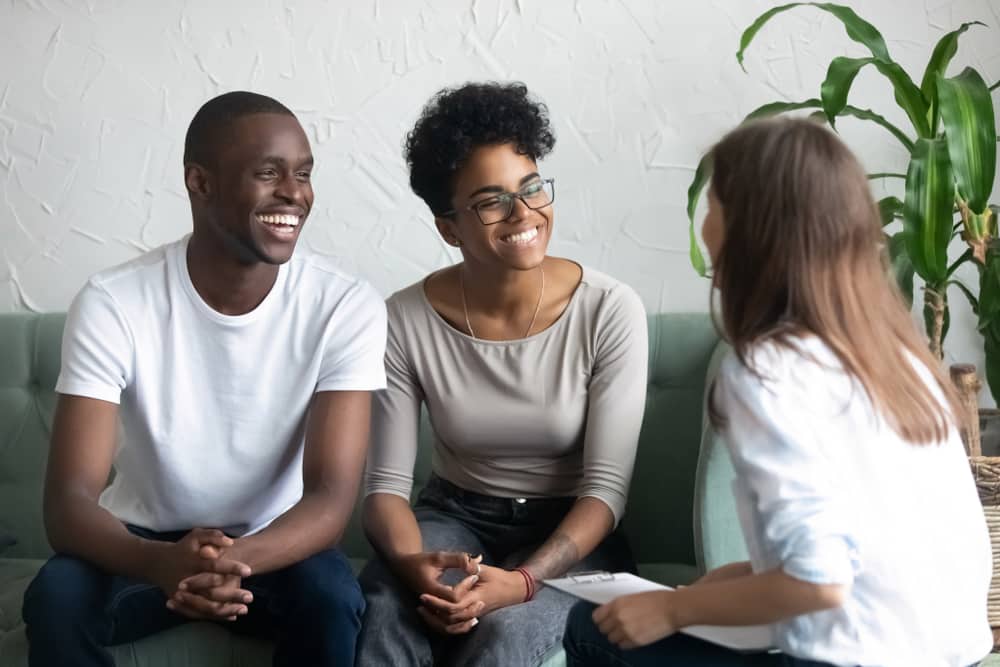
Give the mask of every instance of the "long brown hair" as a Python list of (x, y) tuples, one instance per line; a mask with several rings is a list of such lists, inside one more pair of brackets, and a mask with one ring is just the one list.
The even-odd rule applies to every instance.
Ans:
[[(961, 411), (957, 395), (917, 329), (894, 281), (889, 278), (889, 263), (879, 213), (860, 162), (834, 134), (817, 123), (803, 119), (774, 118), (747, 123), (728, 134), (712, 149), (712, 191), (723, 208), (724, 239), (714, 266), (714, 284), (720, 291), (723, 333), (742, 363), (754, 371), (748, 359), (751, 346), (767, 341), (791, 347), (798, 336), (812, 334), (822, 340), (863, 387), (878, 412), (903, 439), (913, 443), (942, 442)], [(928, 368), (947, 400), (943, 406), (916, 371), (914, 358)]]

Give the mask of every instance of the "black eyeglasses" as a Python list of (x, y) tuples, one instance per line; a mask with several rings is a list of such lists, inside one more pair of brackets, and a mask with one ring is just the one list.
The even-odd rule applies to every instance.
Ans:
[[(544, 208), (552, 204), (554, 200), (554, 177), (533, 181), (518, 191), (513, 193), (505, 192), (474, 203), (461, 209), (474, 211), (483, 225), (493, 225), (507, 220), (513, 212), (515, 199), (520, 199), (530, 210), (536, 210)], [(459, 209), (452, 209), (440, 215), (445, 216), (451, 216), (457, 213)]]

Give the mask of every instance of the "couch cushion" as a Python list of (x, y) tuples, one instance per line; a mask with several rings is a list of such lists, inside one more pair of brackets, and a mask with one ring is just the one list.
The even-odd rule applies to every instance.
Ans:
[[(712, 427), (706, 412), (703, 418), (704, 424), (696, 476), (694, 516), (695, 546), (699, 569), (707, 571), (728, 563), (749, 559), (738, 516), (732, 486), (735, 474), (728, 450), (720, 436)], [(723, 359), (731, 351), (728, 345), (720, 344), (714, 353), (706, 375), (706, 385), (712, 384)]]
[(64, 314), (41, 315), (17, 313), (0, 315), (0, 532), (12, 535), (18, 542), (4, 551), (5, 558), (14, 556), (40, 558), (50, 554), (41, 518), (41, 496), (51, 423), (55, 402), (54, 388), (60, 365), (60, 346)]
[[(224, 666), (241, 667), (271, 667), (273, 648), (270, 642), (233, 635), (222, 627), (207, 623), (191, 623), (176, 627), (133, 643), (116, 646), (109, 648), (117, 667), (220, 667)], [(0, 635), (0, 664), (4, 667), (27, 667), (27, 643), (23, 628)]]
[(702, 425), (702, 398), (706, 371), (718, 338), (708, 314), (658, 314), (649, 317), (649, 380), (644, 418), (635, 468), (623, 524), (638, 562), (696, 563), (693, 540), (693, 507), (694, 483)]
[(0, 558), (0, 632), (7, 632), (21, 625), (21, 610), (23, 594), (35, 574), (45, 561), (34, 559)]
[[(233, 635), (222, 627), (207, 623), (189, 623), (130, 644), (111, 648), (117, 667), (155, 667), (171, 665), (237, 665), (241, 667), (265, 667), (271, 664), (272, 643), (265, 641), (249, 639)], [(18, 559), (2, 558), (0, 562), (0, 665), (7, 667), (27, 666), (27, 647), (21, 615), (22, 600), (24, 592), (37, 571), (45, 561), (41, 559)]]

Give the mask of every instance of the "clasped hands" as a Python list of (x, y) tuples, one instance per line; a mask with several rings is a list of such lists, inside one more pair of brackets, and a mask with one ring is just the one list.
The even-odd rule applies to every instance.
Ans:
[(160, 543), (162, 550), (153, 563), (153, 580), (164, 592), (167, 597), (166, 606), (175, 612), (195, 620), (233, 621), (248, 612), (248, 606), (253, 600), (253, 594), (242, 587), (242, 579), (251, 575), (251, 567), (239, 560), (234, 548), (235, 541), (218, 530), (198, 528), (191, 531), (176, 543)]
[[(459, 552), (435, 551), (415, 553), (399, 557), (394, 560), (394, 569), (411, 589), (419, 594), (420, 605), (416, 610), (431, 629), (444, 634), (455, 635), (469, 632), (478, 622), (479, 618), (497, 609), (523, 602), (527, 594), (525, 581), (520, 573), (482, 564), (482, 557)], [(459, 570), (467, 576), (451, 587), (440, 580), (447, 570)]]

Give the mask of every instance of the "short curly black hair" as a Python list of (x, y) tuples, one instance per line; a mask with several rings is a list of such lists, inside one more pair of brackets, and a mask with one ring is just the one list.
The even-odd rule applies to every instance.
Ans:
[(220, 145), (230, 138), (224, 133), (234, 121), (245, 116), (261, 113), (281, 114), (295, 116), (285, 105), (270, 97), (249, 91), (234, 91), (214, 97), (201, 106), (190, 123), (185, 138), (183, 160), (183, 164), (196, 163), (206, 166), (214, 165)]
[(517, 152), (537, 160), (548, 154), (555, 146), (555, 136), (551, 126), (546, 105), (532, 97), (523, 83), (486, 82), (482, 83), (467, 83), (459, 87), (442, 89), (426, 104), (412, 131), (406, 136), (404, 153), (410, 172), (410, 185), (414, 192), (422, 198), (435, 215), (443, 215), (452, 208), (453, 179), (473, 150), (479, 146), (509, 143), (515, 146)]

